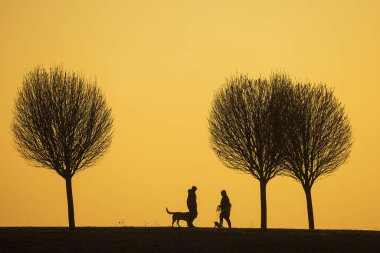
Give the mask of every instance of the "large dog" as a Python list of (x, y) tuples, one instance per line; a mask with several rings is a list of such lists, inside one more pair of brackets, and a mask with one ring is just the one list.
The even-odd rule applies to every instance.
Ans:
[(191, 221), (191, 217), (190, 212), (170, 212), (167, 207), (166, 209), (167, 213), (172, 215), (172, 227), (174, 226), (174, 222), (177, 222), (178, 227), (181, 227), (179, 223), (180, 220), (186, 221), (188, 226), (190, 226), (189, 225)]

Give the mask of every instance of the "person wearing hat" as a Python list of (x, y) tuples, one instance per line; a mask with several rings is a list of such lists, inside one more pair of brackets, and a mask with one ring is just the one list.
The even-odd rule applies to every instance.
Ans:
[(188, 221), (188, 226), (190, 227), (194, 227), (193, 222), (195, 218), (196, 218), (198, 214), (197, 210), (196, 193), (197, 187), (196, 186), (192, 186), (192, 188), (188, 190), (187, 204), (190, 214), (191, 217), (189, 223)]

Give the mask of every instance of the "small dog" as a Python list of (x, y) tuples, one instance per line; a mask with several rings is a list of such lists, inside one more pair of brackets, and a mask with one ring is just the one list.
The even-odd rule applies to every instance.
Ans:
[(174, 226), (174, 222), (177, 222), (178, 227), (181, 227), (179, 223), (180, 220), (186, 221), (188, 226), (189, 226), (191, 218), (190, 212), (170, 212), (167, 207), (166, 209), (167, 213), (172, 215), (172, 227)]
[(223, 228), (223, 225), (220, 223), (216, 221), (214, 221), (214, 228)]

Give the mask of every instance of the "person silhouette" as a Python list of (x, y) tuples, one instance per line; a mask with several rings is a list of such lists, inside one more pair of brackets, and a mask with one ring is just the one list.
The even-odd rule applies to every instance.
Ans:
[(197, 209), (196, 193), (197, 187), (193, 185), (191, 189), (188, 189), (187, 206), (189, 210), (190, 214), (190, 219), (188, 222), (188, 226), (190, 227), (194, 227), (193, 222), (195, 218), (196, 218), (198, 214)]
[(225, 190), (222, 190), (221, 193), (222, 198), (220, 204), (219, 206), (218, 204), (218, 210), (220, 210), (220, 224), (223, 225), (223, 220), (224, 218), (227, 222), (230, 229), (231, 227), (230, 214), (231, 206), (232, 206)]

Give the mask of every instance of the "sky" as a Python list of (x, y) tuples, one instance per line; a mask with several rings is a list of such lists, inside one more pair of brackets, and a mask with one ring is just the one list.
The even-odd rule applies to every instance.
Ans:
[[(96, 80), (113, 112), (114, 122), (114, 135), (111, 149), (97, 164), (74, 176), (73, 187), (76, 226), (171, 226), (171, 218), (164, 210), (186, 211), (187, 188), (197, 185), (198, 217), (194, 222), (195, 226), (210, 227), (217, 218), (216, 207), (220, 201), (220, 191), (225, 188), (232, 204), (231, 219), (233, 227), (260, 227), (260, 214), (259, 183), (251, 176), (224, 167), (210, 148), (207, 120), (214, 94), (232, 73), (246, 73), (252, 78), (267, 76), (274, 71), (283, 71), (297, 80), (324, 83), (334, 89), (335, 95), (343, 104), (352, 125), (354, 142), (349, 160), (334, 173), (315, 183), (312, 190), (315, 225), (316, 229), (347, 229), (380, 230), (380, 172), (378, 163), (380, 136), (380, 15), (380, 2), (375, 0), (345, 1), (268, 0), (194, 1), (163, 0), (157, 1), (54, 1), (0, 0), (0, 185), (0, 226), (68, 226), (65, 180), (52, 170), (30, 166), (15, 150), (10, 129), (17, 90), (21, 88), (24, 75), (38, 65), (48, 68), (59, 65), (68, 71), (79, 72), (90, 80)], [(306, 201), (302, 186), (291, 178), (275, 177), (267, 185), (268, 228), (308, 228)]]

